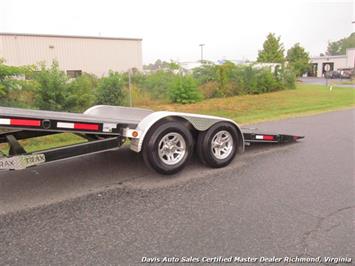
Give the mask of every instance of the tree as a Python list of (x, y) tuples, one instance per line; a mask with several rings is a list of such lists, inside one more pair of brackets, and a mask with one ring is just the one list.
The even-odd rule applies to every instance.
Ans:
[(309, 55), (305, 50), (303, 47), (301, 47), (299, 43), (297, 43), (287, 51), (287, 55), (286, 58), (289, 63), (289, 65), (294, 72), (297, 77), (301, 76), (303, 74), (309, 70), (309, 63), (310, 59)]
[(354, 31), (349, 37), (341, 39), (337, 41), (331, 42), (328, 43), (328, 45), (326, 53), (328, 55), (341, 55), (346, 53), (346, 49), (349, 48), (355, 48), (355, 33)]
[(258, 62), (273, 63), (280, 63), (284, 62), (284, 50), (283, 45), (280, 40), (280, 37), (276, 37), (274, 33), (269, 33), (266, 40), (264, 42), (263, 46), (263, 50), (259, 51), (257, 60)]
[(97, 90), (97, 103), (99, 104), (118, 105), (123, 105), (125, 102), (126, 95), (124, 89), (125, 82), (123, 77), (122, 74), (115, 72), (110, 71), (108, 76), (100, 79)]
[(33, 75), (34, 80), (37, 81), (38, 85), (37, 96), (35, 100), (36, 101), (36, 105), (39, 109), (59, 111), (65, 110), (65, 97), (67, 86), (68, 78), (64, 72), (59, 69), (59, 65), (57, 61), (53, 61), (51, 66), (48, 69), (43, 62), (40, 66), (40, 70)]

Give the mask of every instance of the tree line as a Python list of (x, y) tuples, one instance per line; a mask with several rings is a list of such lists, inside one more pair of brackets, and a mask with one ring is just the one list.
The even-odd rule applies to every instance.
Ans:
[(167, 68), (149, 73), (135, 72), (131, 73), (131, 89), (129, 89), (128, 79), (128, 73), (121, 73), (110, 71), (108, 75), (100, 78), (86, 72), (75, 78), (69, 78), (59, 67), (57, 62), (53, 62), (51, 66), (43, 65), (35, 70), (19, 67), (8, 66), (0, 62), (0, 106), (6, 106), (30, 108), (47, 110), (81, 112), (94, 104), (103, 104), (129, 106), (131, 96), (135, 105), (149, 105), (153, 102), (172, 103), (184, 104), (197, 102), (207, 98), (224, 97), (247, 94), (256, 94), (294, 88), (295, 84), (295, 75), (290, 69), (281, 67), (275, 73), (267, 68), (256, 68), (252, 65), (242, 66), (227, 61), (221, 65), (216, 65), (210, 62), (205, 62), (199, 67), (194, 69), (192, 73), (184, 74), (175, 69)]
[(338, 41), (329, 42), (328, 45), (326, 53), (326, 55), (331, 55), (329, 56), (338, 55), (343, 55), (346, 53), (346, 49), (351, 48), (355, 48), (355, 32), (354, 32), (348, 36), (348, 37), (337, 40)]
[(228, 61), (218, 65), (207, 61), (202, 62), (201, 66), (193, 69), (192, 73), (187, 73), (175, 62), (158, 61), (160, 67), (148, 72), (133, 71), (130, 77), (131, 85), (129, 90), (128, 83), (129, 78), (127, 72), (121, 73), (110, 71), (107, 76), (99, 78), (94, 75), (86, 73), (74, 78), (70, 78), (59, 68), (59, 64), (55, 61), (49, 66), (42, 64), (35, 66), (14, 67), (6, 65), (4, 61), (0, 61), (0, 105), (60, 111), (81, 112), (94, 104), (129, 105), (131, 95), (134, 105), (145, 105), (155, 101), (185, 104), (197, 102), (205, 98), (224, 97), (247, 94), (256, 94), (295, 88), (296, 77), (301, 75), (308, 70), (309, 57), (307, 52), (298, 43), (288, 50), (286, 56), (280, 38), (270, 33), (263, 44), (263, 48), (258, 54), (257, 63), (277, 63), (275, 70), (267, 66), (261, 67), (256, 64), (236, 65)]

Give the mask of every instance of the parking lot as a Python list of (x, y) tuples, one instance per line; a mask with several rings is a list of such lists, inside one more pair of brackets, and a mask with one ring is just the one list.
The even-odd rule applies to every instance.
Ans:
[(355, 84), (342, 84), (345, 82), (350, 82), (350, 80), (348, 79), (328, 79), (328, 81), (324, 78), (307, 77), (305, 78), (300, 78), (300, 80), (304, 83), (311, 84), (324, 85), (326, 86), (328, 82), (328, 85), (331, 85), (339, 87), (344, 87), (355, 88)]

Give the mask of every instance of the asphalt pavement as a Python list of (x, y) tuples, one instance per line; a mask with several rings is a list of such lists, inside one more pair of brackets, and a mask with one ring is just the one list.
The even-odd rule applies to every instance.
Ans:
[(312, 77), (303, 77), (305, 78), (300, 78), (300, 79), (303, 83), (321, 85), (328, 86), (332, 85), (332, 86), (348, 88), (355, 88), (355, 84), (343, 84), (343, 82), (348, 82), (351, 80), (347, 79), (330, 79), (326, 80), (325, 78), (321, 77), (322, 78)]
[[(324, 257), (355, 259), (354, 211), (355, 207), (354, 183), (355, 147), (355, 108), (305, 117), (257, 124), (252, 126), (264, 130), (305, 135), (305, 139), (295, 144), (281, 146), (269, 145), (250, 148), (243, 154), (237, 156), (231, 165), (221, 169), (210, 169), (203, 166), (195, 159), (181, 172), (172, 176), (160, 176), (145, 167), (142, 157), (126, 149), (53, 163), (22, 171), (0, 173), (0, 265), (142, 265), (142, 260), (154, 261), (149, 265), (155, 265), (166, 256), (172, 261), (187, 259), (217, 258), (206, 265), (216, 265), (219, 257), (258, 258), (248, 265), (260, 264), (260, 257), (292, 257), (307, 258), (321, 256), (323, 262), (319, 264), (332, 265), (324, 262)], [(282, 261), (276, 265), (289, 265)]]

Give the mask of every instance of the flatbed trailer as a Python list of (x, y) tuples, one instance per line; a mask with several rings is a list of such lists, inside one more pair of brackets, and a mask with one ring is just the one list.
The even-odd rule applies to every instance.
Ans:
[[(236, 154), (244, 151), (244, 146), (256, 143), (287, 143), (296, 141), (304, 137), (281, 134), (266, 134), (247, 129), (242, 129), (232, 120), (220, 117), (176, 112), (159, 111), (155, 112), (146, 109), (101, 105), (90, 108), (83, 113), (71, 113), (0, 107), (0, 143), (9, 143), (9, 154), (0, 154), (0, 170), (20, 170), (50, 162), (105, 151), (119, 149), (125, 141), (129, 140), (130, 149), (138, 153), (142, 152), (145, 163), (161, 174), (174, 174), (184, 167), (194, 152), (196, 152), (201, 161), (208, 166), (216, 168), (228, 165), (234, 158)], [(62, 133), (73, 133), (87, 140), (83, 143), (28, 153), (19, 141), (26, 139)]]

